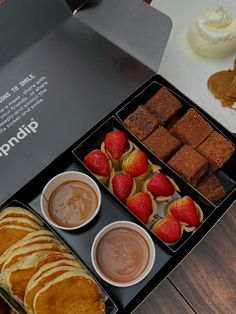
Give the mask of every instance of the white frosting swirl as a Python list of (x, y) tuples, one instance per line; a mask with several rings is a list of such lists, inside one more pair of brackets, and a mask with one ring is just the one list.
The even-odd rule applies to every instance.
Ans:
[(205, 39), (215, 43), (221, 40), (223, 41), (228, 40), (232, 40), (230, 39), (236, 38), (236, 22), (234, 26), (234, 20), (232, 14), (228, 11), (223, 9), (223, 7), (214, 7), (212, 10), (205, 12), (196, 19), (196, 23), (199, 31), (199, 34)]
[(218, 28), (221, 27), (225, 27), (229, 25), (232, 21), (233, 18), (231, 12), (228, 10), (224, 10), (223, 7), (221, 7), (215, 6), (208, 14), (205, 23), (210, 26)]
[(222, 7), (216, 6), (210, 10), (202, 12), (199, 16), (195, 17), (189, 27), (188, 32), (188, 38), (191, 45), (194, 50), (201, 55), (211, 57), (220, 57), (228, 55), (232, 53), (236, 48), (236, 17), (233, 16), (230, 11), (226, 10)]

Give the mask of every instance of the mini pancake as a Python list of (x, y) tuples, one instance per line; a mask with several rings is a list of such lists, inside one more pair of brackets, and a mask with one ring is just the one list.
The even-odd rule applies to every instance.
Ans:
[(33, 233), (26, 236), (26, 239), (35, 237), (36, 236), (50, 236), (55, 237), (54, 233), (46, 229), (42, 229), (40, 230), (35, 230)]
[(0, 228), (0, 256), (10, 247), (18, 241), (25, 237), (28, 234), (34, 231), (34, 229), (32, 228), (19, 226), (13, 225), (9, 226), (8, 224), (8, 226), (4, 226)]
[(34, 283), (29, 289), (27, 285), (25, 294), (24, 303), (24, 305), (26, 309), (29, 313), (33, 313), (33, 307), (34, 299), (38, 291), (39, 291), (47, 284), (51, 281), (59, 276), (64, 273), (70, 271), (80, 270), (82, 274), (84, 271), (77, 262), (75, 265), (73, 266), (66, 265), (54, 267), (53, 269), (50, 269), (42, 274)]
[(0, 270), (2, 269), (3, 265), (5, 262), (15, 250), (19, 248), (26, 247), (30, 246), (32, 244), (51, 243), (56, 243), (60, 244), (60, 241), (55, 238), (56, 237), (48, 236), (41, 236), (39, 235), (29, 239), (25, 239), (25, 237), (21, 240), (17, 242), (5, 251), (1, 257), (0, 258)]
[(59, 266), (66, 266), (64, 265), (71, 266), (77, 266), (83, 268), (80, 264), (79, 261), (77, 261), (73, 255), (69, 253), (63, 253), (65, 257), (64, 259), (63, 259), (48, 263), (40, 267), (40, 268), (32, 277), (29, 282), (27, 286), (27, 289), (30, 289), (34, 282), (46, 272), (49, 270)]
[(25, 290), (29, 281), (42, 265), (46, 264), (46, 263), (62, 259), (65, 257), (58, 251), (51, 251), (39, 250), (32, 252), (34, 253), (22, 256), (19, 261), (14, 264), (9, 268), (2, 273), (0, 277), (0, 283), (2, 287), (12, 295), (12, 297), (20, 303), (23, 304), (25, 294)]
[(47, 252), (41, 256), (38, 257), (36, 262), (33, 267), (26, 269), (28, 268), (21, 270), (14, 270), (7, 278), (8, 282), (6, 283), (9, 285), (11, 294), (17, 301), (23, 305), (23, 303), (25, 295), (25, 290), (29, 282), (32, 277), (43, 265), (56, 260), (64, 259), (63, 253), (59, 252), (51, 251), (52, 252)]
[(36, 264), (40, 257), (48, 251), (38, 251), (33, 253), (32, 253), (29, 255), (22, 255), (18, 261), (15, 261), (12, 266), (1, 272), (0, 279), (0, 286), (8, 292), (10, 292), (10, 289), (11, 285), (9, 281), (9, 278), (12, 272), (16, 271), (14, 270), (19, 270), (21, 271), (30, 267)]
[[(105, 312), (105, 304), (101, 293), (96, 283), (91, 276), (88, 275), (79, 271), (69, 271), (59, 276), (48, 283), (42, 289), (38, 291), (34, 299), (33, 312), (35, 314), (49, 314), (53, 313), (62, 314), (78, 314), (82, 313), (93, 314), (100, 314)], [(52, 302), (52, 300), (56, 300), (58, 302)]]
[(0, 212), (0, 220), (4, 218), (11, 217), (17, 217), (28, 218), (32, 220), (34, 222), (40, 224), (42, 224), (41, 220), (38, 218), (32, 213), (28, 210), (20, 207), (8, 207), (4, 209)]
[(44, 229), (40, 230), (36, 230), (32, 232), (25, 236), (23, 240), (25, 240), (40, 236), (49, 236), (55, 238), (55, 236), (51, 231)]
[(25, 227), (29, 227), (35, 229), (35, 230), (39, 230), (43, 228), (43, 227), (42, 223), (41, 225), (32, 221), (32, 220), (26, 217), (22, 218), (23, 217), (8, 217), (0, 220), (0, 227), (2, 226), (13, 225), (17, 225)]
[(15, 249), (5, 262), (2, 268), (2, 272), (3, 272), (14, 265), (14, 264), (19, 262), (20, 261), (26, 256), (28, 256), (36, 252), (41, 251), (45, 251), (52, 250), (56, 251), (67, 252), (68, 251), (66, 247), (64, 245), (56, 243), (47, 243), (37, 244), (33, 244), (27, 247), (22, 247)]

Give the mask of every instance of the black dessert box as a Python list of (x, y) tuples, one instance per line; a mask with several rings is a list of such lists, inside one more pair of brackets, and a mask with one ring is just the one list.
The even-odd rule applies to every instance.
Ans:
[[(235, 172), (236, 158), (235, 153), (217, 173), (226, 191), (226, 196), (216, 205), (209, 201), (193, 186), (187, 182), (164, 161), (158, 157), (130, 132), (123, 122), (139, 105), (143, 105), (163, 86), (167, 87), (183, 105), (177, 114), (179, 119), (191, 108), (195, 108), (200, 115), (210, 123), (213, 129), (222, 134), (235, 145), (236, 141), (235, 137), (222, 126), (215, 121), (195, 104), (160, 76), (155, 76), (142, 86), (126, 100), (111, 112), (88, 132), (50, 164), (15, 195), (11, 200), (16, 199), (20, 201), (11, 203), (6, 202), (2, 208), (10, 205), (26, 207), (41, 218), (46, 226), (51, 229), (82, 263), (95, 278), (102, 288), (107, 299), (107, 313), (123, 312), (128, 313), (135, 309), (140, 303), (181, 261), (200, 241), (229, 208), (236, 199), (236, 176)], [(84, 166), (84, 158), (90, 151), (100, 148), (106, 134), (114, 129), (124, 131), (130, 141), (147, 155), (150, 163), (160, 166), (162, 172), (174, 180), (181, 191), (175, 194), (177, 198), (181, 196), (189, 195), (202, 209), (204, 216), (203, 223), (193, 232), (189, 233), (185, 232), (180, 241), (173, 246), (167, 245), (157, 237), (151, 230), (152, 223), (148, 225), (143, 224), (122, 202), (117, 199), (105, 185), (99, 182), (102, 196), (102, 204), (99, 214), (87, 225), (81, 229), (73, 231), (64, 231), (50, 226), (43, 220), (40, 205), (40, 196), (43, 188), (50, 179), (59, 173), (71, 170), (84, 172), (96, 179), (89, 169)], [(109, 285), (100, 278), (93, 268), (91, 260), (91, 248), (95, 236), (103, 227), (113, 222), (121, 220), (131, 221), (141, 225), (151, 235), (155, 246), (156, 258), (153, 269), (145, 279), (133, 287), (120, 288)], [(1, 291), (1, 293), (20, 314), (24, 312), (6, 293)], [(162, 211), (166, 204), (164, 201), (162, 205), (158, 204), (159, 210), (153, 220), (164, 214)]]

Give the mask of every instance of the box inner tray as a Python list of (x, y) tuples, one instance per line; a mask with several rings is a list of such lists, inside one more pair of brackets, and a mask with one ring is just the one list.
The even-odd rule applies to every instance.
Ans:
[[(90, 252), (93, 240), (96, 234), (106, 225), (111, 222), (119, 220), (128, 220), (140, 223), (137, 219), (120, 204), (105, 188), (100, 186), (102, 193), (102, 204), (101, 211), (95, 219), (82, 229), (78, 231), (68, 232), (56, 229), (56, 231), (62, 239), (78, 256), (81, 260), (109, 294), (121, 311), (129, 312), (139, 305), (142, 300), (169, 274), (188, 253), (192, 250), (228, 209), (234, 201), (236, 197), (234, 170), (235, 160), (235, 154), (223, 170), (227, 182), (229, 175), (232, 182), (232, 190), (224, 200), (218, 206), (214, 206), (205, 199), (195, 190), (175, 174), (175, 178), (183, 187), (189, 193), (193, 196), (200, 198), (203, 206), (204, 202), (208, 209), (207, 219), (176, 252), (170, 250), (152, 235), (155, 244), (156, 254), (156, 262), (150, 274), (141, 283), (129, 288), (116, 288), (106, 283), (100, 279), (93, 269), (90, 256)], [(61, 172), (69, 170), (74, 170), (86, 172), (85, 168), (79, 163), (72, 152), (76, 150), (82, 142), (86, 141), (96, 130), (102, 130), (102, 126), (104, 122), (115, 116), (118, 111), (126, 106), (130, 101), (139, 97), (141, 92), (154, 81), (164, 83), (165, 86), (169, 86), (167, 82), (158, 76), (155, 76), (101, 121), (69, 148), (46, 168), (14, 195), (2, 206), (4, 206), (12, 200), (18, 200), (27, 206), (28, 205), (37, 213), (41, 216), (40, 201), (40, 195), (42, 190), (45, 185), (52, 177)], [(202, 111), (205, 117), (215, 124), (218, 129), (235, 144), (236, 140), (234, 136), (227, 131), (210, 117)], [(165, 164), (160, 161), (164, 170), (169, 171)], [(197, 105), (190, 103), (194, 106), (198, 109)], [(93, 147), (87, 147), (89, 151)], [(133, 141), (138, 140), (133, 137)], [(186, 101), (192, 102), (186, 98)], [(95, 143), (98, 145), (99, 141)]]

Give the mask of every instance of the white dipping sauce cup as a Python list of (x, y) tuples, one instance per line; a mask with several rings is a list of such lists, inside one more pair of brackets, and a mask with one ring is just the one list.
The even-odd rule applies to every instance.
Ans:
[[(96, 271), (101, 278), (108, 283), (114, 286), (119, 287), (126, 287), (134, 285), (138, 283), (144, 279), (150, 272), (154, 264), (155, 260), (155, 247), (152, 239), (150, 235), (140, 226), (135, 223), (127, 221), (119, 221), (112, 223), (103, 228), (97, 235), (94, 240), (91, 251), (91, 258), (93, 266)], [(129, 282), (117, 282), (112, 280), (104, 275), (100, 269), (97, 263), (96, 253), (98, 244), (102, 237), (108, 232), (112, 230), (118, 228), (122, 228), (120, 227), (128, 228), (132, 229), (139, 233), (146, 241), (149, 248), (149, 260), (147, 266), (141, 275), (137, 278)]]
[[(81, 172), (73, 171), (68, 171), (59, 174), (54, 177), (47, 183), (42, 192), (40, 202), (42, 212), (47, 222), (53, 226), (64, 230), (75, 230), (80, 228), (86, 225), (87, 224), (96, 216), (100, 209), (101, 203), (101, 193), (99, 188), (97, 184), (92, 178), (85, 174)], [(50, 217), (48, 210), (48, 202), (52, 193), (61, 185), (66, 182), (68, 182), (69, 181), (80, 181), (85, 183), (89, 185), (95, 192), (97, 196), (98, 202), (97, 207), (94, 212), (92, 216), (86, 221), (82, 224), (77, 226), (69, 227), (62, 226), (54, 222)]]

